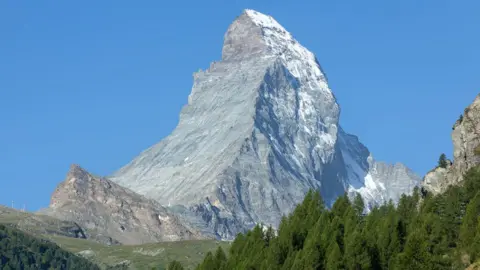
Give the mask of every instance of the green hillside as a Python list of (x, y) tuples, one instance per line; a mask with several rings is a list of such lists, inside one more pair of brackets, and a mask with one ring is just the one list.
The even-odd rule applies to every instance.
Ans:
[(184, 241), (180, 242), (147, 244), (135, 246), (124, 246), (120, 245), (108, 246), (89, 240), (69, 237), (69, 223), (47, 216), (26, 212), (22, 212), (8, 207), (0, 206), (0, 224), (4, 224), (11, 228), (14, 227), (33, 236), (45, 239), (55, 243), (61, 248), (72, 253), (77, 253), (104, 268), (108, 265), (126, 265), (128, 269), (163, 269), (169, 261), (174, 260), (181, 262), (187, 269), (192, 268), (200, 262), (208, 251), (214, 251), (219, 245), (228, 250), (229, 243), (211, 240), (195, 241)]
[(79, 269), (91, 270), (100, 269), (95, 264), (83, 258), (61, 249), (56, 245), (50, 242), (36, 238), (19, 230), (0, 224), (0, 266), (2, 270), (13, 269), (30, 269), (34, 270), (41, 269)]

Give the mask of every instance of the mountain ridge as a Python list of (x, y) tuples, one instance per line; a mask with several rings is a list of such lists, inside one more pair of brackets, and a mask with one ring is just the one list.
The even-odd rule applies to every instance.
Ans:
[[(179, 123), (171, 134), (139, 155), (109, 178), (115, 182), (166, 205), (175, 206), (188, 221), (202, 227), (206, 231), (212, 231), (221, 239), (231, 239), (238, 233), (260, 222), (276, 226), (283, 215), (287, 215), (311, 188), (320, 190), (328, 205), (345, 192), (354, 193), (359, 192), (367, 201), (367, 206), (398, 199), (401, 193), (411, 192), (421, 179), (405, 166), (390, 165), (375, 161), (365, 146), (352, 136), (343, 131), (339, 124), (340, 108), (315, 55), (296, 41), (290, 33), (271, 17), (252, 10), (246, 10), (230, 25), (225, 35), (221, 61), (212, 63), (209, 69), (194, 74), (194, 83), (186, 105), (182, 108)], [(386, 191), (388, 185), (392, 191)]]
[(444, 167), (438, 166), (434, 168), (425, 175), (422, 185), (425, 189), (435, 194), (443, 193), (449, 186), (461, 184), (465, 173), (470, 169), (480, 164), (480, 94), (478, 94), (470, 105), (468, 105), (453, 126), (451, 135), (453, 146), (453, 162), (447, 159)]
[(203, 236), (183, 223), (179, 219), (158, 203), (108, 180), (104, 178), (99, 178), (89, 173), (78, 165), (72, 164), (64, 181), (59, 184), (53, 193), (49, 207), (38, 212), (58, 219), (76, 222), (85, 231), (95, 230), (102, 235), (110, 237), (116, 242), (124, 244), (139, 244), (163, 241), (172, 241), (198, 239), (203, 239)]

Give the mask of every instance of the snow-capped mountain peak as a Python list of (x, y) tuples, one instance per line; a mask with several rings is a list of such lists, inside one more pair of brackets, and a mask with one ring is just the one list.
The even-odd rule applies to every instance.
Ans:
[(391, 199), (395, 200), (403, 192), (408, 192), (421, 180), (405, 167), (388, 165), (374, 161), (367, 148), (360, 143), (356, 137), (343, 131), (339, 124), (340, 109), (323, 72), (314, 54), (301, 45), (289, 32), (271, 17), (252, 10), (247, 10), (230, 25), (225, 35), (221, 61), (213, 63), (208, 70), (194, 74), (194, 85), (187, 104), (181, 111), (179, 124), (171, 135), (143, 152), (135, 159), (112, 176), (112, 180), (173, 209), (191, 223), (221, 238), (228, 239), (258, 223), (277, 225), (283, 215), (290, 213), (309, 189), (318, 189), (328, 205), (345, 192), (359, 192), (370, 206)]

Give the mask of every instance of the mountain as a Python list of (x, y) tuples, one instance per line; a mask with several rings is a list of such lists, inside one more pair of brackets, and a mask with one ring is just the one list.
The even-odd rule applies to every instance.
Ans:
[(271, 17), (252, 10), (245, 10), (230, 26), (225, 34), (221, 61), (213, 62), (207, 70), (195, 73), (193, 87), (186, 106), (181, 109), (179, 124), (171, 134), (139, 155), (131, 162), (108, 178), (113, 181), (164, 205), (204, 233), (212, 233), (219, 238), (232, 239), (237, 233), (261, 223), (277, 226), (282, 216), (290, 213), (301, 200), (309, 189), (319, 190), (327, 205), (331, 206), (337, 197), (347, 192), (351, 194), (360, 193), (369, 207), (391, 199), (396, 201), (402, 193), (410, 193), (422, 180), (402, 164), (391, 165), (375, 161), (369, 151), (356, 137), (345, 132), (339, 125), (340, 108), (328, 84), (326, 76), (313, 53), (306, 49), (283, 27)]
[(318, 192), (308, 192), (304, 199), (289, 216), (284, 218), (278, 231), (266, 230), (258, 225), (244, 234), (238, 234), (229, 249), (228, 258), (220, 248), (214, 253), (207, 253), (202, 263), (197, 266), (196, 270), (291, 269), (299, 270), (316, 269), (347, 269), (410, 270), (431, 269), (444, 270), (477, 269), (480, 265), (480, 183), (480, 167), (473, 167), (465, 174), (461, 185), (450, 186), (440, 195), (421, 192), (417, 187), (411, 196), (402, 196), (396, 207), (390, 203), (374, 208), (366, 215), (363, 211), (363, 202), (356, 199), (352, 202), (347, 196), (338, 197), (331, 209), (327, 209)]
[(42, 214), (20, 211), (0, 205), (0, 224), (4, 224), (35, 236), (39, 236), (43, 235), (47, 238), (54, 236), (82, 239), (87, 239), (105, 245), (118, 245), (118, 242), (110, 237), (101, 234), (94, 230), (89, 230), (87, 231), (74, 221), (61, 220), (53, 217)]
[(148, 199), (104, 178), (100, 178), (92, 175), (77, 165), (72, 165), (64, 182), (60, 183), (52, 195), (49, 208), (41, 210), (41, 213), (63, 220), (74, 221), (86, 232), (95, 231), (102, 235), (110, 237), (115, 241), (124, 244), (138, 244), (154, 242), (202, 239), (201, 235), (193, 229), (188, 228), (176, 217), (155, 201)]
[(480, 95), (477, 95), (472, 104), (465, 108), (464, 112), (459, 118), (453, 126), (453, 130), (451, 135), (453, 143), (453, 155), (454, 159), (453, 162), (448, 161), (446, 167), (436, 167), (425, 175), (422, 185), (425, 189), (436, 194), (444, 192), (450, 185), (456, 185), (462, 182), (464, 174), (470, 169), (480, 164)]
[[(24, 247), (32, 247), (32, 243), (24, 243), (20, 240), (8, 243), (10, 239), (15, 239), (15, 235), (20, 235), (22, 239), (35, 239), (42, 243), (55, 243), (60, 249), (57, 254), (67, 261), (71, 261), (64, 251), (67, 251), (85, 258), (98, 265), (102, 269), (126, 269), (117, 266), (128, 265), (128, 269), (165, 269), (169, 261), (174, 260), (181, 262), (186, 269), (191, 269), (200, 262), (207, 252), (214, 251), (220, 245), (226, 250), (230, 247), (228, 242), (217, 241), (213, 239), (201, 240), (148, 243), (140, 245), (123, 245), (110, 237), (99, 233), (94, 229), (85, 229), (75, 222), (62, 220), (50, 216), (25, 211), (21, 211), (0, 205), (0, 266), (10, 265), (11, 269), (45, 269), (37, 266), (19, 268), (11, 265), (12, 262), (19, 262), (26, 257), (30, 262), (23, 265), (35, 264), (35, 258), (40, 250), (30, 250), (34, 253), (24, 254)], [(54, 257), (42, 262), (44, 263), (55, 263), (59, 266), (63, 264)], [(78, 266), (63, 269), (82, 269)], [(50, 252), (46, 248), (40, 256)], [(53, 254), (58, 251), (56, 249), (52, 249)], [(13, 236), (10, 231), (17, 232)], [(1, 238), (7, 235), (7, 240)], [(17, 250), (16, 256), (12, 251)], [(1, 255), (5, 256), (2, 260)], [(86, 269), (95, 269), (91, 267)]]
[(291, 215), (284, 218), (278, 231), (266, 230), (258, 225), (244, 234), (238, 234), (230, 247), (228, 257), (223, 255), (221, 249), (215, 253), (207, 253), (202, 263), (197, 266), (197, 270), (252, 269), (419, 269), (480, 269), (480, 132), (480, 95), (478, 95), (456, 122), (453, 127), (452, 137), (454, 144), (454, 162), (448, 161), (442, 153), (437, 167), (426, 175), (421, 189), (415, 188), (411, 196), (402, 196), (396, 206), (390, 203), (375, 207), (366, 215), (362, 210), (364, 206), (361, 200), (351, 200), (346, 196), (339, 197), (331, 208), (327, 209), (318, 192), (309, 192)]

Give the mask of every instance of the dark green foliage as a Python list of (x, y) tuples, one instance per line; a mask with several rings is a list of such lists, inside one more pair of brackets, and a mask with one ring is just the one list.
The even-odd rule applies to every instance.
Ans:
[(354, 203), (354, 209), (356, 213), (356, 215), (362, 215), (364, 211), (365, 205), (363, 199), (360, 194), (357, 193), (354, 200), (353, 205)]
[(336, 242), (333, 242), (329, 247), (329, 251), (327, 259), (326, 269), (337, 270), (344, 269), (343, 264), (342, 253), (339, 246)]
[(175, 261), (171, 261), (167, 267), (167, 270), (184, 270), (183, 266), (180, 263), (180, 262), (173, 260)]
[(464, 114), (461, 114), (458, 119), (453, 126), (452, 129), (453, 130), (457, 127), (455, 126), (462, 124), (464, 116), (462, 115)]
[(443, 153), (442, 153), (439, 158), (438, 162), (438, 166), (442, 168), (446, 168), (448, 164), (447, 161), (446, 155)]
[(2, 225), (0, 225), (0, 265), (5, 269), (72, 269), (82, 269), (91, 270), (100, 269), (96, 265), (83, 258), (77, 256), (69, 252), (63, 250), (53, 243), (43, 240), (38, 239), (32, 236), (13, 228)]
[(276, 236), (271, 228), (265, 230), (258, 226), (247, 233), (238, 235), (232, 244), (228, 257), (219, 249), (215, 254), (209, 253), (202, 264), (196, 269), (203, 270), (210, 269), (301, 270), (344, 269), (353, 270), (372, 269), (376, 270), (389, 269), (414, 269), (423, 270), (464, 269), (468, 264), (480, 258), (480, 169), (472, 169), (465, 175), (463, 185), (450, 187), (445, 193), (435, 196), (427, 192), (420, 201), (420, 188), (415, 188), (411, 196), (403, 195), (396, 206), (391, 202), (371, 210), (367, 215), (363, 215), (364, 205), (361, 197), (356, 196), (352, 203), (346, 195), (339, 197), (330, 210), (326, 209), (318, 192), (309, 192), (302, 203), (288, 216), (283, 218)]
[(208, 252), (204, 260), (197, 268), (197, 270), (201, 270), (214, 269), (215, 265), (216, 265), (213, 254), (210, 252)]
[(363, 232), (359, 228), (353, 232), (353, 233), (347, 240), (345, 249), (345, 253), (344, 258), (347, 269), (372, 269), (371, 261), (372, 259), (367, 248), (367, 240)]
[[(204, 260), (196, 269), (199, 270), (219, 270), (234, 269), (232, 268), (227, 267), (227, 257), (225, 253), (221, 247), (218, 247), (215, 253), (215, 254), (208, 252)], [(241, 264), (251, 266), (255, 264), (251, 264), (247, 263), (248, 264)], [(234, 263), (235, 265), (240, 262), (239, 261), (235, 261)]]
[(430, 259), (431, 255), (428, 250), (428, 243), (426, 238), (425, 240), (425, 233), (418, 229), (415, 229), (409, 236), (403, 251), (392, 258), (396, 258), (395, 259), (392, 264), (392, 268), (397, 269), (409, 269), (428, 270), (432, 269), (431, 266)]

